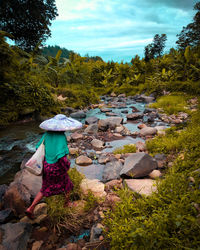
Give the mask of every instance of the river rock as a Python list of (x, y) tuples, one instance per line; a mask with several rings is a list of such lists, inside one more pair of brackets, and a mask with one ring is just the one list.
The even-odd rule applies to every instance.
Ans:
[(96, 124), (90, 124), (84, 131), (85, 133), (92, 134), (96, 134), (98, 131), (98, 125)]
[(98, 149), (102, 149), (104, 147), (105, 143), (105, 142), (102, 141), (97, 139), (93, 139), (91, 142), (91, 145), (96, 148)]
[(108, 128), (113, 129), (123, 123), (123, 118), (119, 117), (110, 117), (112, 118), (108, 118), (99, 120), (98, 125), (99, 130), (106, 131)]
[(158, 166), (158, 168), (163, 168), (167, 161), (167, 156), (166, 158), (165, 154), (156, 154), (154, 157), (157, 162)]
[(86, 117), (86, 113), (83, 111), (76, 111), (78, 112), (71, 113), (70, 116), (71, 117), (76, 119), (77, 118), (81, 119)]
[(92, 160), (88, 157), (84, 155), (82, 155), (76, 158), (76, 164), (82, 166), (86, 166), (92, 164)]
[(142, 118), (144, 116), (141, 114), (132, 113), (127, 115), (126, 116), (127, 120), (137, 120)]
[(83, 139), (83, 135), (79, 133), (75, 132), (71, 134), (71, 138), (75, 141), (82, 139)]
[(69, 151), (70, 155), (77, 155), (79, 151), (79, 148), (77, 147), (73, 148), (69, 147)]
[(15, 217), (12, 209), (8, 208), (9, 209), (1, 210), (0, 213), (0, 224), (4, 224), (8, 222)]
[(150, 195), (157, 190), (157, 187), (155, 186), (156, 182), (155, 180), (147, 179), (125, 179), (124, 182), (127, 187), (131, 190), (140, 194), (143, 195), (149, 196)]
[(123, 168), (120, 173), (120, 176), (125, 176), (123, 175), (129, 176), (133, 178), (144, 177), (148, 175), (153, 170), (157, 168), (157, 162), (149, 155), (143, 152), (138, 152), (140, 153), (134, 153), (130, 156), (125, 159), (125, 163)]
[(121, 189), (122, 187), (122, 179), (118, 180), (112, 180), (106, 183), (105, 186), (105, 190), (107, 191), (111, 191), (113, 189)]
[(28, 223), (24, 223), (18, 222), (20, 223), (8, 223), (0, 226), (0, 230), (3, 234), (3, 238), (1, 240), (1, 245), (3, 250), (27, 250), (27, 244), (29, 239), (31, 235), (32, 227), (32, 225)]
[(87, 195), (89, 190), (96, 196), (99, 197), (104, 197), (106, 196), (106, 192), (104, 191), (104, 187), (105, 185), (97, 179), (91, 179), (93, 180), (87, 179), (86, 178), (82, 180), (80, 185), (81, 191), (82, 189), (83, 194)]
[(89, 124), (94, 124), (98, 122), (99, 118), (98, 118), (94, 116), (92, 117), (90, 117), (86, 118), (85, 123), (86, 124), (91, 125)]
[(140, 112), (135, 106), (131, 106), (133, 114), (135, 112)]
[(139, 132), (141, 136), (155, 135), (157, 133), (157, 129), (152, 127), (146, 127), (142, 128)]
[(149, 175), (150, 178), (152, 179), (156, 179), (161, 177), (162, 176), (162, 172), (161, 174), (160, 170), (156, 170), (156, 169), (152, 171)]
[(120, 124), (120, 125), (115, 128), (115, 133), (120, 133), (124, 130), (124, 126)]
[(100, 156), (98, 160), (98, 163), (101, 164), (105, 164), (110, 161), (110, 159), (109, 155), (105, 154), (104, 154), (100, 155)]
[(123, 164), (119, 161), (113, 161), (108, 163), (107, 163), (104, 168), (103, 172), (102, 177), (103, 182), (107, 182), (111, 180), (118, 179), (120, 178), (120, 171), (122, 170), (123, 166)]
[(26, 188), (29, 192), (32, 197), (35, 197), (38, 192), (40, 191), (42, 184), (42, 176), (37, 176), (31, 173), (26, 169), (22, 169), (24, 170), (19, 171), (16, 175), (14, 179), (15, 184), (16, 183), (19, 183), (26, 187)]
[(19, 183), (12, 183), (14, 184), (10, 185), (4, 196), (4, 207), (13, 209), (15, 215), (19, 215), (23, 214), (25, 210), (30, 204), (30, 200), (31, 196), (28, 190), (23, 184)]

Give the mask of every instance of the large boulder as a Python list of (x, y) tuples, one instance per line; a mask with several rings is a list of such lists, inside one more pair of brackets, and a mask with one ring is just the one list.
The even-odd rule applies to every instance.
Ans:
[(20, 183), (12, 183), (14, 184), (10, 185), (4, 196), (4, 207), (13, 209), (15, 215), (19, 215), (23, 214), (25, 210), (30, 204), (30, 200), (31, 196), (28, 189), (22, 184)]
[(104, 168), (103, 172), (102, 177), (103, 182), (107, 182), (111, 180), (119, 179), (120, 177), (120, 173), (123, 167), (122, 163), (119, 161), (114, 161), (107, 163)]
[(154, 193), (157, 189), (156, 185), (156, 181), (155, 180), (147, 179), (125, 179), (124, 182), (127, 187), (131, 190), (142, 195), (144, 195), (148, 196), (152, 194), (153, 191)]
[(106, 131), (109, 127), (110, 129), (114, 129), (118, 126), (123, 123), (123, 118), (121, 117), (110, 117), (112, 118), (103, 119), (99, 120), (98, 124), (99, 130)]
[(3, 233), (3, 237), (1, 239), (1, 243), (0, 243), (3, 250), (12, 250), (16, 249), (21, 250), (26, 250), (28, 241), (30, 238), (32, 229), (32, 225), (29, 223), (24, 223), (18, 222), (20, 223), (8, 223), (0, 226), (0, 230), (2, 235)]
[(129, 176), (133, 178), (144, 177), (148, 175), (153, 170), (157, 168), (157, 162), (149, 155), (143, 152), (137, 152), (139, 153), (134, 153), (130, 156), (125, 159), (125, 162), (123, 168), (120, 173), (120, 176)]
[(29, 192), (32, 197), (35, 197), (38, 192), (40, 191), (42, 184), (42, 176), (37, 176), (31, 173), (26, 169), (24, 169), (20, 171), (16, 174), (14, 181), (15, 183), (19, 183), (24, 186), (26, 187), (26, 188)]
[(93, 180), (87, 179), (83, 179), (81, 182), (80, 187), (83, 193), (83, 194), (87, 195), (90, 190), (95, 196), (100, 197), (104, 197), (106, 196), (106, 192), (104, 191), (104, 187), (105, 185), (97, 179), (91, 179)]

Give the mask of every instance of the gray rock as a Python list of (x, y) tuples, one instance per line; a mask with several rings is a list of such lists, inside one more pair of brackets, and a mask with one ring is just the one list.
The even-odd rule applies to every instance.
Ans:
[(74, 113), (72, 113), (71, 112), (70, 117), (75, 118), (85, 118), (86, 117), (86, 113), (83, 111), (78, 111)]
[(143, 118), (143, 114), (132, 113), (127, 115), (126, 114), (127, 120), (137, 120)]
[(111, 112), (112, 110), (113, 109), (105, 108), (100, 108), (101, 112), (107, 113), (105, 112)]
[(3, 234), (3, 238), (1, 244), (4, 250), (15, 250), (13, 249), (20, 250), (26, 250), (27, 248), (27, 244), (31, 234), (32, 229), (32, 225), (28, 223), (23, 223), (19, 222), (21, 223), (8, 223), (0, 226), (0, 229)]
[(148, 175), (153, 170), (157, 168), (157, 162), (149, 155), (143, 152), (139, 152), (133, 154), (127, 158), (126, 158), (124, 166), (120, 173), (120, 176), (125, 176), (123, 175), (129, 176), (133, 178), (143, 177)]
[(96, 134), (98, 131), (98, 124), (90, 124), (84, 131), (85, 133), (92, 134)]
[(102, 141), (97, 139), (93, 139), (91, 142), (92, 146), (98, 149), (102, 149), (104, 147), (105, 143), (105, 142)]
[(110, 118), (99, 120), (98, 124), (98, 128), (103, 131), (105, 131), (109, 128), (111, 129), (115, 129), (116, 126), (118, 126), (123, 123), (123, 118), (119, 117), (112, 117)]
[(107, 163), (104, 168), (103, 172), (102, 177), (103, 182), (107, 182), (111, 180), (118, 179), (120, 178), (120, 173), (123, 167), (122, 163), (119, 161), (114, 161)]
[(4, 224), (8, 222), (9, 221), (14, 218), (14, 215), (13, 210), (8, 208), (9, 209), (1, 210), (0, 213), (0, 224)]
[(92, 117), (90, 117), (86, 118), (85, 123), (86, 124), (90, 125), (91, 124), (97, 123), (99, 119), (100, 118), (98, 118), (94, 116)]
[(8, 188), (9, 187), (5, 184), (1, 185), (0, 186), (0, 210), (3, 205), (3, 198), (5, 193)]
[(105, 164), (110, 161), (110, 157), (108, 155), (104, 154), (103, 154), (99, 157), (98, 162), (100, 164)]

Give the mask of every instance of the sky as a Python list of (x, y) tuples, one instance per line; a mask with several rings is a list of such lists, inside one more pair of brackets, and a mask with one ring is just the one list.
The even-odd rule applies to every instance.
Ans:
[(184, 26), (191, 22), (195, 13), (193, 7), (199, 0), (56, 0), (56, 4), (59, 16), (53, 21), (50, 27), (52, 34), (50, 38), (46, 41), (46, 45), (58, 45), (74, 52), (78, 53), (82, 56), (89, 54), (89, 56), (100, 56), (105, 61), (130, 62), (133, 57), (137, 54), (140, 58), (144, 57), (144, 47), (153, 41), (154, 34), (167, 34), (167, 40), (165, 50), (167, 53), (171, 47), (176, 48), (177, 34), (179, 34)]

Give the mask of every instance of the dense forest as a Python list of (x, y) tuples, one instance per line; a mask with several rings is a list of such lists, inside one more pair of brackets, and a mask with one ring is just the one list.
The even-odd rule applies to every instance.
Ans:
[[(167, 38), (165, 34), (155, 35), (153, 42), (144, 48), (144, 58), (140, 58), (137, 54), (129, 63), (105, 62), (99, 57), (82, 56), (72, 51), (55, 46), (46, 47), (38, 54), (38, 41), (34, 44), (35, 48), (30, 50), (33, 46), (12, 46), (7, 42), (7, 38), (13, 39), (12, 30), (3, 29), (0, 33), (0, 125), (3, 126), (23, 118), (28, 114), (34, 116), (42, 115), (48, 116), (62, 112), (62, 108), (67, 106), (80, 109), (99, 102), (101, 95), (109, 95), (113, 92), (117, 95), (122, 93), (130, 96), (142, 93), (154, 95), (158, 100), (164, 95), (176, 98), (181, 97), (187, 103), (189, 99), (194, 98), (198, 101), (200, 93), (200, 1), (193, 7), (196, 11), (193, 22), (189, 24), (178, 34), (177, 49), (171, 48), (169, 53), (162, 54)], [(118, 191), (122, 201), (116, 206), (115, 210), (108, 213), (105, 219), (106, 230), (105, 234), (113, 249), (199, 249), (200, 215), (200, 143), (199, 139), (200, 131), (200, 108), (194, 112), (189, 112), (190, 120), (186, 124), (169, 129), (165, 136), (158, 136), (154, 139), (147, 142), (148, 152), (152, 155), (159, 153), (165, 153), (173, 162), (173, 167), (166, 169), (166, 174), (158, 188), (158, 192), (149, 197), (143, 198), (136, 198), (133, 203), (133, 193), (127, 190)], [(57, 14), (53, 13), (52, 18)]]

